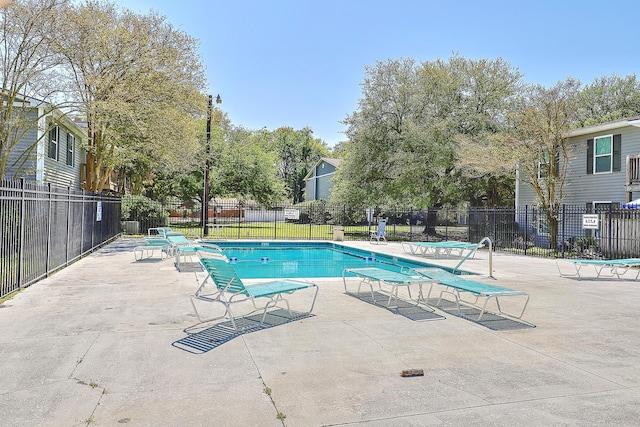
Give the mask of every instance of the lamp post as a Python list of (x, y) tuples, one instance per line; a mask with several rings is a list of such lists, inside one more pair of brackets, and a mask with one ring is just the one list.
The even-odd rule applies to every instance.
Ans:
[[(203, 208), (203, 212), (202, 216), (203, 220), (203, 236), (208, 236), (208, 223), (209, 201), (209, 186), (210, 164), (210, 151), (211, 129), (211, 124), (213, 104), (213, 99), (212, 95), (208, 95), (207, 123), (206, 126), (206, 158), (204, 174)], [(216, 104), (222, 104), (222, 99), (218, 93), (216, 100)]]

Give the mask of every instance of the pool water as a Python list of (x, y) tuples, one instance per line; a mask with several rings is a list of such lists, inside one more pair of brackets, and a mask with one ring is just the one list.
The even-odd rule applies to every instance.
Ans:
[(399, 272), (401, 267), (418, 267), (435, 266), (431, 264), (415, 262), (396, 257), (363, 250), (350, 248), (330, 243), (311, 244), (272, 242), (220, 242), (219, 246), (223, 248), (225, 253), (240, 277), (245, 279), (256, 278), (328, 278), (341, 277), (345, 268), (377, 267)]

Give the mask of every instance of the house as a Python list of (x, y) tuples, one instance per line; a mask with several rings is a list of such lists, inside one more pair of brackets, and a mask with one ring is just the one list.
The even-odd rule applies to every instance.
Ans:
[(323, 157), (318, 161), (310, 172), (304, 177), (306, 190), (305, 197), (305, 201), (315, 200), (328, 199), (333, 183), (329, 181), (335, 174), (337, 169), (343, 160), (340, 159)]
[[(60, 110), (40, 101), (28, 100), (20, 100), (20, 107), (28, 118), (25, 122), (29, 127), (9, 153), (7, 165), (4, 178), (10, 180), (24, 179), (28, 181), (40, 183), (48, 183), (61, 187), (68, 187), (76, 189), (86, 189), (87, 177), (91, 170), (87, 165), (87, 159), (92, 159), (83, 147), (87, 147), (87, 137), (86, 126), (79, 122), (72, 120)], [(111, 177), (108, 190), (117, 191), (117, 180)]]
[[(559, 245), (563, 242), (574, 242), (586, 238), (595, 238), (600, 240), (600, 246), (606, 248), (605, 252), (612, 255), (615, 251), (612, 247), (623, 248), (628, 253), (625, 234), (616, 235), (617, 231), (623, 229), (616, 214), (608, 212), (620, 209), (624, 204), (640, 196), (640, 118), (614, 121), (572, 130), (568, 134), (570, 148), (562, 201), (563, 207), (559, 215), (558, 235), (560, 240)], [(548, 229), (544, 213), (537, 208), (538, 200), (532, 187), (523, 181), (516, 180), (516, 221), (522, 229), (532, 234), (535, 246), (546, 246), (548, 242)], [(591, 220), (596, 221), (591, 225), (587, 224)]]
[[(562, 203), (566, 205), (581, 205), (595, 211), (602, 208), (619, 207), (640, 194), (640, 119), (626, 119), (575, 129), (569, 132), (570, 155), (563, 192)], [(532, 187), (517, 179), (516, 184), (516, 208), (537, 204), (537, 198)]]
[(24, 179), (31, 182), (48, 183), (63, 187), (81, 188), (82, 183), (80, 173), (82, 164), (85, 160), (85, 153), (81, 146), (86, 145), (87, 136), (85, 131), (60, 111), (36, 100), (21, 100), (20, 110), (28, 117), (24, 121), (26, 130), (10, 152), (5, 173), (5, 178), (11, 180)]

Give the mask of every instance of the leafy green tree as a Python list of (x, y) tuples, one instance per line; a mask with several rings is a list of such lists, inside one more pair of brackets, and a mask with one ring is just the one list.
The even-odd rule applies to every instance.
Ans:
[(640, 114), (640, 82), (635, 74), (623, 77), (616, 75), (598, 77), (580, 91), (578, 115), (575, 127), (581, 127), (588, 126), (615, 120), (636, 117)]
[[(47, 135), (47, 129), (41, 127), (40, 137), (35, 138), (32, 145), (19, 153), (16, 151), (18, 143), (30, 133), (35, 133), (44, 116), (51, 114), (56, 107), (64, 108), (65, 104), (59, 101), (60, 84), (56, 70), (62, 58), (50, 49), (50, 34), (55, 34), (57, 11), (67, 3), (63, 0), (20, 0), (0, 4), (0, 71), (2, 102), (0, 106), (0, 179), (3, 179), (9, 165), (14, 176), (25, 172), (24, 167), (39, 141)], [(55, 120), (50, 120), (50, 126), (55, 125)]]
[[(349, 141), (345, 146), (346, 155), (337, 177), (331, 200), (354, 204), (410, 204), (417, 207), (439, 206), (471, 200), (479, 191), (489, 192), (496, 188), (492, 179), (476, 180), (472, 183), (456, 163), (457, 158), (466, 154), (458, 147), (458, 136), (497, 132), (501, 127), (510, 102), (520, 87), (521, 74), (502, 59), (473, 61), (455, 55), (447, 61), (440, 60), (418, 64), (412, 59), (391, 60), (366, 69), (362, 98), (356, 111), (345, 119)], [(480, 188), (484, 184), (492, 187)]]
[(211, 187), (212, 195), (235, 197), (241, 200), (252, 199), (262, 204), (269, 205), (282, 201), (284, 194), (284, 188), (281, 180), (277, 179), (277, 154), (272, 150), (265, 150), (269, 143), (270, 137), (269, 132), (259, 131), (250, 131), (238, 126), (232, 126), (222, 144), (217, 147), (217, 156), (213, 162)]
[(71, 3), (60, 18), (66, 24), (57, 27), (54, 49), (65, 57), (64, 68), (69, 84), (66, 89), (75, 102), (75, 108), (87, 116), (89, 143), (87, 149), (91, 175), (87, 181), (89, 190), (101, 191), (107, 183), (111, 171), (122, 168), (131, 170), (135, 167), (149, 168), (154, 162), (178, 162), (196, 152), (199, 146), (197, 119), (204, 116), (206, 108), (204, 67), (197, 52), (198, 42), (183, 32), (175, 29), (161, 16), (153, 12), (147, 15), (137, 14), (126, 9), (122, 10), (109, 2), (88, 0), (80, 3)]
[(551, 247), (556, 248), (559, 222), (558, 217), (561, 204), (569, 159), (572, 155), (572, 148), (568, 141), (568, 132), (576, 122), (578, 114), (580, 82), (569, 78), (549, 88), (538, 85), (530, 85), (506, 117), (507, 125), (503, 132), (462, 141), (461, 145), (467, 154), (461, 161), (461, 166), (478, 172), (499, 175), (511, 175), (517, 170), (519, 179), (532, 187), (537, 195), (539, 206), (544, 210), (549, 230)]
[(281, 127), (273, 132), (272, 136), (274, 149), (279, 159), (278, 176), (283, 180), (288, 198), (295, 204), (304, 201), (305, 182), (304, 178), (318, 160), (322, 157), (326, 157), (330, 154), (327, 146), (319, 139), (313, 138), (313, 131), (307, 127), (297, 131), (290, 127)]

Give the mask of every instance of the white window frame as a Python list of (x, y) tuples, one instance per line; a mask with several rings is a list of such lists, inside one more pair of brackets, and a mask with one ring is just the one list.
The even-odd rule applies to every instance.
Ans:
[(75, 163), (75, 153), (76, 139), (74, 135), (68, 132), (67, 137), (66, 164), (69, 166), (73, 167)]
[[(49, 144), (48, 149), (48, 153), (49, 158), (57, 161), (59, 157), (59, 149), (60, 129), (57, 125), (49, 130), (49, 136), (48, 140)], [(51, 145), (55, 146), (54, 152), (55, 156), (51, 156)], [(51, 137), (55, 134), (55, 138)]]
[(592, 204), (592, 208), (594, 213), (599, 213), (601, 212), (597, 210), (597, 206), (600, 205), (607, 205), (607, 210), (609, 205), (611, 205), (612, 201), (593, 201)]
[[(549, 170), (550, 160), (546, 152), (542, 152), (539, 157), (538, 166), (538, 179), (542, 179), (547, 177), (549, 173)], [(546, 168), (543, 172), (543, 166), (545, 166), (546, 164)]]
[(537, 235), (547, 236), (549, 233), (549, 228), (546, 219), (546, 214), (543, 208), (535, 208), (534, 213), (535, 230)]
[[(594, 138), (593, 143), (593, 174), (607, 174), (613, 172), (613, 134), (608, 135), (602, 135)], [(604, 139), (609, 137), (610, 141), (610, 150), (609, 154), (599, 155), (597, 153), (597, 141), (600, 139)], [(597, 171), (597, 159), (605, 157), (609, 157), (609, 170), (605, 171)]]

